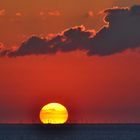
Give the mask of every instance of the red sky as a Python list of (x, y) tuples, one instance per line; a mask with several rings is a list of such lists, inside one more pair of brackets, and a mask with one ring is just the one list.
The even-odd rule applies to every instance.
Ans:
[[(13, 58), (4, 57), (0, 58), (0, 123), (39, 123), (39, 112), (42, 106), (50, 102), (58, 102), (64, 104), (67, 108), (69, 112), (69, 118), (68, 122), (75, 123), (97, 123), (120, 122), (124, 123), (127, 122), (140, 122), (140, 111), (139, 113), (140, 104), (139, 99), (140, 85), (139, 87), (140, 79), (140, 56), (138, 51), (127, 50), (121, 53), (108, 56), (88, 56), (83, 52), (78, 51), (67, 53), (59, 53), (55, 55), (37, 55)], [(109, 0), (104, 2), (101, 0), (96, 1), (94, 0), (77, 0), (76, 2), (73, 0), (69, 1), (61, 0), (62, 1), (54, 0), (41, 0), (35, 3), (33, 0), (29, 0), (28, 2), (15, 0), (11, 3), (7, 0), (0, 2), (0, 40), (4, 45), (6, 47), (19, 46), (23, 40), (34, 34), (40, 36), (46, 36), (50, 33), (57, 33), (62, 31), (67, 28), (77, 25), (83, 24), (88, 29), (95, 29), (97, 30), (104, 24), (102, 20), (103, 16), (98, 14), (101, 10), (115, 6), (129, 6), (140, 3), (136, 0), (132, 2), (128, 0), (126, 3), (120, 0)]]

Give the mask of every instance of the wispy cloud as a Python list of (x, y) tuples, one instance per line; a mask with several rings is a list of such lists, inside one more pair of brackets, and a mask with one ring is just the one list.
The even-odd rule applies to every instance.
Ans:
[(6, 12), (6, 10), (5, 9), (1, 9), (0, 12), (0, 16), (5, 16)]
[(90, 10), (91, 11), (89, 11), (86, 13), (86, 17), (94, 17), (94, 12)]
[(50, 16), (60, 16), (61, 15), (60, 11), (56, 10), (54, 11), (49, 11), (48, 14)]
[(14, 14), (18, 17), (21, 17), (22, 15), (22, 13), (21, 12), (17, 12)]
[(4, 49), (4, 45), (1, 41), (0, 44), (0, 51)]
[(39, 13), (40, 16), (44, 16), (45, 14), (45, 12), (41, 11)]

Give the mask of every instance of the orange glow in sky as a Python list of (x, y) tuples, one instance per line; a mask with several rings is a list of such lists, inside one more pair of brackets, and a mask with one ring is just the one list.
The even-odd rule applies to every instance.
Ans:
[[(59, 51), (57, 54), (23, 56), (12, 58), (6, 56), (0, 58), (0, 123), (40, 123), (40, 120), (38, 116), (40, 110), (46, 103), (55, 102), (61, 103), (61, 104), (66, 106), (69, 113), (68, 123), (95, 123), (118, 122), (140, 122), (140, 111), (139, 113), (140, 103), (139, 101), (140, 97), (140, 85), (139, 87), (140, 79), (140, 59), (139, 50), (132, 50), (128, 49), (128, 50), (108, 56), (90, 56), (86, 55), (86, 51), (77, 50), (69, 53), (63, 53)], [(121, 0), (105, 0), (107, 1), (99, 0), (68, 0), (70, 1), (62, 0), (41, 0), (37, 1), (31, 0), (26, 1), (12, 0), (12, 2), (8, 0), (0, 1), (0, 51), (4, 48), (18, 47), (28, 38), (33, 35), (36, 35), (42, 38), (53, 38), (58, 33), (62, 33), (64, 30), (75, 26), (84, 25), (87, 30), (96, 30), (97, 33), (105, 24), (103, 20), (104, 15), (99, 14), (102, 10), (116, 6), (131, 6), (135, 4), (140, 4), (139, 0), (129, 1), (125, 2)]]

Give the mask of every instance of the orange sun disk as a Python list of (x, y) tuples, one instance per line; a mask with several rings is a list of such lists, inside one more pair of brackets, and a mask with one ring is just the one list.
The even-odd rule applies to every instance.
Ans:
[(50, 103), (46, 105), (42, 107), (42, 108), (39, 115), (40, 119), (43, 124), (63, 124), (67, 121), (68, 117), (68, 112), (65, 106), (62, 105), (58, 103)]

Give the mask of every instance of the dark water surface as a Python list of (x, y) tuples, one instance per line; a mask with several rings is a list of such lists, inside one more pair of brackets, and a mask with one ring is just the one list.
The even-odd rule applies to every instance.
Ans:
[(95, 124), (88, 125), (82, 124), (76, 125), (72, 124), (62, 125), (38, 125), (34, 124), (30, 125), (25, 124), (17, 125), (18, 124), (13, 125), (12, 123), (12, 125), (6, 124), (8, 125), (2, 124), (0, 126), (0, 140), (140, 140), (140, 125), (129, 124), (125, 125), (121, 124), (114, 125), (116, 124), (99, 124), (93, 125)]

